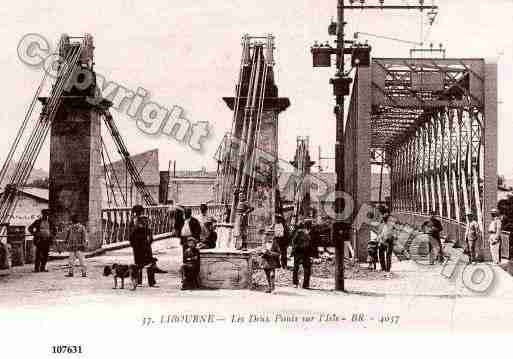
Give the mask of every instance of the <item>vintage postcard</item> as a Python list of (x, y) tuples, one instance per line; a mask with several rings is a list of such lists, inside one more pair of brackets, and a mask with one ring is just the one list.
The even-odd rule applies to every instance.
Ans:
[[(224, 356), (383, 354), (384, 347), (398, 356), (435, 355), (452, 336), (467, 336), (463, 346), (449, 345), (457, 354), (479, 355), (484, 337), (505, 335), (513, 329), (513, 178), (509, 92), (513, 82), (512, 1), (432, 0), (291, 0), (91, 1), (82, 2), (22, 1), (4, 3), (2, 10), (0, 69), (4, 85), (0, 132), (0, 355), (27, 357), (187, 356), (198, 357), (219, 352)], [(407, 338), (416, 335), (427, 335), (418, 345)]]

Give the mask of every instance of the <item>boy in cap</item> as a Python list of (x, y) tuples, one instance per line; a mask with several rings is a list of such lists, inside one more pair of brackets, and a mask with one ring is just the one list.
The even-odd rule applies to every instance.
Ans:
[(71, 216), (71, 220), (72, 224), (67, 230), (65, 241), (67, 249), (69, 252), (69, 271), (66, 277), (73, 277), (74, 273), (74, 261), (78, 258), (81, 267), (82, 273), (82, 277), (87, 277), (86, 270), (87, 270), (84, 257), (84, 252), (87, 246), (87, 231), (84, 225), (79, 222), (78, 214), (77, 216), (76, 214)]
[(186, 248), (184, 251), (183, 260), (183, 264), (181, 269), (182, 275), (182, 290), (188, 290), (195, 289), (199, 288), (199, 284), (198, 279), (200, 268), (200, 253), (196, 246), (196, 239), (191, 236), (186, 239)]
[(368, 242), (367, 248), (368, 252), (369, 264), (369, 269), (376, 270), (378, 259), (378, 246), (379, 244), (377, 236), (372, 237), (372, 235)]
[(264, 243), (263, 247), (259, 250), (259, 254), (262, 259), (262, 267), (265, 273), (268, 284), (268, 288), (265, 293), (272, 293), (275, 289), (275, 269), (280, 267), (280, 258), (279, 247), (277, 241), (274, 237), (274, 231), (268, 230), (268, 233), (263, 232), (264, 239)]

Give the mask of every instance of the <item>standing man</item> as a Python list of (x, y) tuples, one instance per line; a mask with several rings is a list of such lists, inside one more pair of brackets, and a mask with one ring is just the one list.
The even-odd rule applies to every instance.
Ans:
[(477, 242), (481, 239), (481, 231), (478, 223), (474, 214), (470, 212), (466, 213), (467, 221), (467, 226), (465, 234), (465, 239), (469, 256), (469, 264), (477, 263), (477, 259), (476, 246)]
[(305, 219), (303, 223), (301, 223), (292, 238), (292, 255), (294, 259), (293, 278), (293, 283), (297, 289), (299, 282), (298, 274), (299, 272), (299, 266), (302, 265), (304, 273), (303, 283), (302, 287), (305, 289), (309, 289), (311, 272), (312, 258), (318, 256), (317, 249), (310, 235), (312, 224), (312, 219)]
[(129, 241), (133, 251), (135, 265), (138, 267), (137, 280), (140, 286), (142, 283), (142, 270), (146, 266), (148, 283), (149, 287), (156, 287), (155, 272), (155, 260), (153, 256), (151, 245), (153, 238), (151, 230), (149, 226), (149, 221), (147, 217), (143, 215), (144, 209), (141, 205), (135, 205), (132, 209), (132, 214), (133, 216), (131, 226), (131, 232), (129, 237)]
[(185, 254), (185, 250), (187, 246), (187, 241), (189, 237), (194, 237), (194, 238), (198, 244), (201, 239), (202, 227), (200, 223), (196, 218), (192, 216), (192, 209), (188, 207), (184, 209), (184, 221), (181, 229), (180, 236), (180, 243), (183, 250), (183, 254)]
[(207, 212), (208, 212), (208, 208), (207, 204), (203, 203), (201, 204), (200, 205), (200, 215), (198, 221), (200, 222), (201, 228), (201, 234), (200, 236), (202, 241), (206, 238), (207, 232), (206, 228), (205, 227), (206, 222), (210, 220), (209, 219)]
[(179, 237), (180, 237), (181, 232), (185, 221), (184, 214), (185, 209), (181, 206), (180, 205), (176, 205), (173, 210), (174, 212), (174, 236)]
[(274, 227), (275, 237), (279, 247), (280, 259), (280, 265), (282, 269), (287, 269), (287, 251), (289, 244), (289, 233), (287, 224), (283, 216), (279, 214), (275, 214), (275, 225)]
[(82, 278), (87, 276), (86, 272), (87, 270), (84, 257), (84, 252), (87, 247), (87, 231), (84, 225), (79, 222), (77, 215), (72, 215), (71, 218), (72, 224), (67, 230), (65, 240), (66, 247), (69, 252), (69, 271), (66, 277), (74, 277), (74, 261), (78, 258), (81, 268), (82, 274)]
[(431, 264), (438, 260), (438, 261), (443, 262), (443, 253), (441, 239), (441, 232), (443, 231), (443, 227), (435, 212), (431, 211), (429, 220), (423, 223), (422, 227), (424, 233), (428, 234), (431, 238), (429, 243), (430, 259)]
[[(394, 240), (394, 231), (395, 219), (387, 214), (383, 216), (383, 223), (381, 231), (378, 237), (378, 254), (381, 270), (385, 272), (391, 272), (391, 265), (392, 255)], [(386, 277), (390, 274), (386, 273)]]
[(48, 209), (43, 209), (41, 212), (41, 217), (35, 220), (27, 229), (33, 236), (33, 243), (36, 248), (35, 259), (35, 265), (34, 272), (47, 272), (46, 267), (50, 246), (56, 233), (54, 224), (49, 218), (49, 213)]
[(239, 205), (242, 210), (240, 220), (240, 224), (239, 228), (240, 234), (237, 238), (235, 245), (235, 248), (241, 250), (247, 250), (248, 233), (249, 221), (249, 214), (255, 210), (255, 208), (250, 206), (248, 201), (244, 200)]
[(501, 260), (500, 253), (501, 255), (501, 242), (502, 222), (497, 209), (492, 209), (490, 212), (492, 217), (492, 221), (490, 223), (488, 228), (490, 247), (492, 258), (494, 264), (500, 264)]

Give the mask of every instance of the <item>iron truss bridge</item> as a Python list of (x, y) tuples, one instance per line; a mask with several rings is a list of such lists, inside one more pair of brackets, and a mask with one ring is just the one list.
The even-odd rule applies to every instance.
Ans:
[[(382, 163), (388, 170), (391, 185), (389, 204), (398, 217), (416, 223), (425, 220), (425, 216), (433, 210), (448, 223), (464, 225), (466, 212), (476, 214), (482, 229), (486, 228), (490, 220), (489, 210), (497, 205), (497, 65), (481, 59), (387, 58), (373, 58), (369, 67), (356, 68), (346, 120), (345, 151), (346, 190), (353, 198), (357, 206), (370, 202), (370, 164)], [(356, 230), (355, 235), (362, 236), (361, 249), (364, 253), (364, 239), (369, 233), (358, 233), (366, 230)]]

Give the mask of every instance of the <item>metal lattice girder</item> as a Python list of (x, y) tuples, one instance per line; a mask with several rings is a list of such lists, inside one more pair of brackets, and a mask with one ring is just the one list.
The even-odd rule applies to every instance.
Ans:
[(461, 221), (465, 213), (470, 211), (477, 214), (481, 223), (484, 165), (482, 161), (484, 151), (483, 138), (484, 120), (483, 116), (484, 100), (484, 60), (477, 59), (373, 59), (373, 66), (371, 136), (372, 146), (378, 145), (386, 149), (390, 156), (394, 207), (403, 210), (418, 212), (434, 211), (443, 216)]
[[(346, 139), (346, 144), (369, 143), (369, 152), (377, 149), (384, 150), (386, 162), (390, 169), (390, 204), (393, 211), (404, 211), (425, 214), (432, 210), (444, 217), (460, 222), (464, 221), (466, 212), (474, 212), (484, 229), (491, 219), (486, 210), (496, 205), (497, 101), (496, 64), (488, 64), (482, 59), (374, 59), (370, 67), (371, 76), (362, 85), (356, 75), (348, 113)], [(351, 186), (356, 186), (356, 196), (365, 193), (364, 178), (351, 178)], [(346, 155), (346, 169), (351, 172), (356, 157), (361, 162), (353, 150)], [(367, 132), (352, 130), (360, 123), (364, 123)]]
[(404, 128), (402, 132), (385, 135), (391, 139), (379, 142), (389, 144), (403, 141), (408, 137), (424, 122), (429, 120), (434, 114), (447, 107), (464, 109), (477, 108), (482, 108), (484, 100), (484, 61), (480, 59), (398, 59), (374, 58), (372, 64), (372, 94), (373, 110), (371, 124), (371, 128), (377, 128), (376, 124), (386, 124), (389, 128), (403, 120), (410, 121), (410, 128)]

